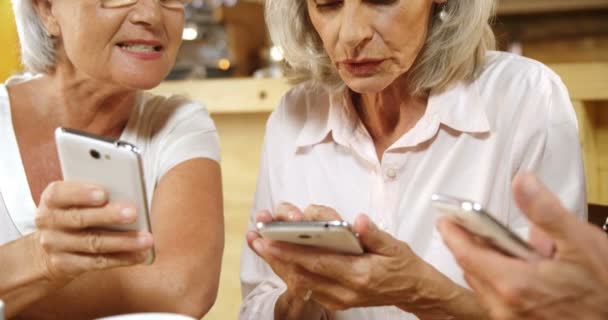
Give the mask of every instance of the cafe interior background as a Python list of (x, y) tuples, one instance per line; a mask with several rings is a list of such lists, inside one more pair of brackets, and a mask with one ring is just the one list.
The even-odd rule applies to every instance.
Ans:
[[(205, 319), (236, 319), (240, 302), (239, 259), (254, 191), (265, 122), (281, 96), (291, 86), (282, 78), (281, 67), (282, 59), (280, 50), (272, 45), (265, 29), (263, 13), (263, 0), (196, 0), (186, 9), (187, 21), (183, 34), (184, 41), (174, 69), (163, 83), (152, 91), (161, 94), (182, 94), (204, 103), (212, 113), (221, 137), (226, 229), (226, 243), (219, 295), (216, 303)], [(581, 142), (584, 154), (591, 222), (602, 223), (608, 209), (608, 0), (500, 0), (494, 25), (501, 49), (536, 59), (548, 65), (560, 75), (568, 88), (578, 117)], [(18, 44), (10, 0), (0, 0), (0, 81), (21, 70), (18, 58)]]

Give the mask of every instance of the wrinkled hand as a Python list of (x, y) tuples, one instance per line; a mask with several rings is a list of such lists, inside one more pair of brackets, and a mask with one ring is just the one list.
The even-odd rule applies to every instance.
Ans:
[(146, 232), (119, 232), (100, 230), (101, 228), (113, 225), (130, 224), (138, 218), (134, 207), (126, 204), (108, 203), (107, 195), (101, 188), (74, 182), (54, 182), (43, 191), (36, 217), (37, 232), (33, 236), (34, 258), (43, 270), (46, 278), (52, 281), (63, 281), (68, 280), (88, 271), (133, 265), (144, 262), (146, 257), (145, 252), (153, 246), (152, 235)]
[(543, 260), (535, 262), (528, 262), (505, 256), (479, 242), (469, 233), (446, 219), (439, 222), (438, 227), (447, 245), (453, 252), (458, 262), (464, 270), (466, 280), (475, 291), (479, 300), (489, 309), (492, 317), (498, 319), (608, 319), (608, 238), (600, 229), (579, 220), (562, 206), (559, 200), (534, 177), (529, 174), (520, 174), (514, 179), (513, 190), (517, 203), (534, 225), (547, 235), (553, 238), (553, 255)]
[[(255, 232), (248, 232), (247, 240), (251, 248), (270, 265), (273, 270), (287, 285), (289, 295), (302, 299), (310, 289), (313, 293), (310, 298), (328, 310), (341, 310), (357, 307), (395, 305), (412, 312), (417, 308), (427, 306), (426, 297), (420, 293), (422, 289), (429, 293), (435, 293), (434, 286), (443, 281), (443, 276), (415, 255), (407, 245), (381, 230), (366, 215), (361, 215), (355, 220), (353, 231), (359, 234), (359, 238), (365, 250), (363, 255), (356, 256), (336, 253), (317, 248), (264, 240)], [(276, 211), (275, 220), (314, 220), (323, 221), (341, 219), (339, 214), (330, 208), (319, 206), (312, 206), (302, 211), (290, 204), (282, 204)], [(258, 221), (267, 222), (273, 219), (269, 212), (264, 211), (257, 214)], [(428, 279), (438, 280), (433, 282)]]

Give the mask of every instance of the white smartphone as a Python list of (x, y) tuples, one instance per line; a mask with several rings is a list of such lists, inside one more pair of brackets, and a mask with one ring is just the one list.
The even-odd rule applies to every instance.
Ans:
[[(108, 194), (110, 202), (115, 201), (130, 203), (135, 206), (138, 214), (137, 220), (131, 224), (111, 226), (106, 229), (117, 231), (130, 231), (130, 230), (151, 232), (148, 205), (144, 180), (143, 169), (140, 153), (135, 146), (123, 141), (115, 141), (76, 130), (65, 128), (57, 128), (55, 132), (55, 139), (64, 181), (76, 181), (98, 185), (104, 188)], [(151, 265), (155, 256), (153, 248), (148, 253), (145, 263)]]
[(352, 230), (349, 223), (342, 221), (299, 221), (295, 222), (275, 221), (267, 223), (258, 222), (256, 226), (260, 235), (264, 238), (276, 241), (281, 241), (301, 245), (312, 246), (342, 253), (357, 255), (365, 253), (356, 235)]
[(481, 205), (475, 202), (456, 198), (444, 195), (434, 194), (431, 199), (433, 207), (437, 209), (443, 214), (449, 217), (455, 222), (471, 233), (484, 239), (497, 249), (508, 255), (530, 261), (540, 260), (541, 256), (524, 240), (490, 215)]

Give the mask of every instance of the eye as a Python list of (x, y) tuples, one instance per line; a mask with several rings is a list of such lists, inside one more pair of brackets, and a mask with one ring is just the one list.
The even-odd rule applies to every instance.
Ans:
[(328, 10), (335, 9), (339, 7), (343, 4), (343, 0), (317, 0), (319, 1), (315, 1), (316, 8), (320, 10)]
[(103, 8), (116, 8), (133, 5), (138, 1), (136, 0), (101, 0), (101, 4)]
[(369, 0), (370, 3), (380, 5), (390, 5), (395, 3), (399, 1), (397, 0)]
[[(102, 7), (107, 8), (117, 8), (134, 5), (139, 1), (137, 0), (101, 0)], [(157, 0), (163, 7), (171, 9), (182, 9), (186, 6), (192, 2), (192, 0)]]
[(162, 6), (163, 6), (170, 9), (182, 9), (192, 2), (192, 0), (159, 0)]

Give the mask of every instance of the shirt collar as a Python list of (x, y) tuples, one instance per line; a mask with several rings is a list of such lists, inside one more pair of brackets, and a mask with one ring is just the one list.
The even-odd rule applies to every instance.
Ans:
[(350, 100), (347, 95), (349, 90), (328, 91), (324, 89), (322, 93), (314, 89), (307, 97), (306, 101), (307, 113), (306, 121), (296, 140), (296, 148), (305, 147), (314, 145), (323, 141), (331, 135), (332, 140), (340, 144), (346, 145), (348, 140), (348, 133), (352, 132), (358, 122), (358, 118), (350, 104)]
[[(461, 83), (441, 93), (432, 92), (429, 98), (426, 112), (416, 125), (397, 144), (404, 146), (419, 144), (431, 138), (435, 135), (441, 124), (464, 133), (483, 133), (491, 131), (485, 109), (485, 104), (478, 86), (474, 82), (470, 84)], [(298, 135), (296, 142), (297, 148), (315, 145), (329, 138), (341, 145), (348, 146), (350, 141), (360, 128), (360, 122), (351, 101), (347, 88), (333, 92), (323, 91), (322, 93), (316, 90), (307, 95), (307, 116), (305, 125)]]
[(476, 82), (470, 83), (466, 83), (460, 82), (455, 86), (443, 92), (436, 94), (432, 92), (429, 98), (427, 109), (424, 117), (436, 117), (440, 123), (453, 129), (465, 133), (485, 133), (490, 131), (490, 126), (486, 112), (486, 103)]

